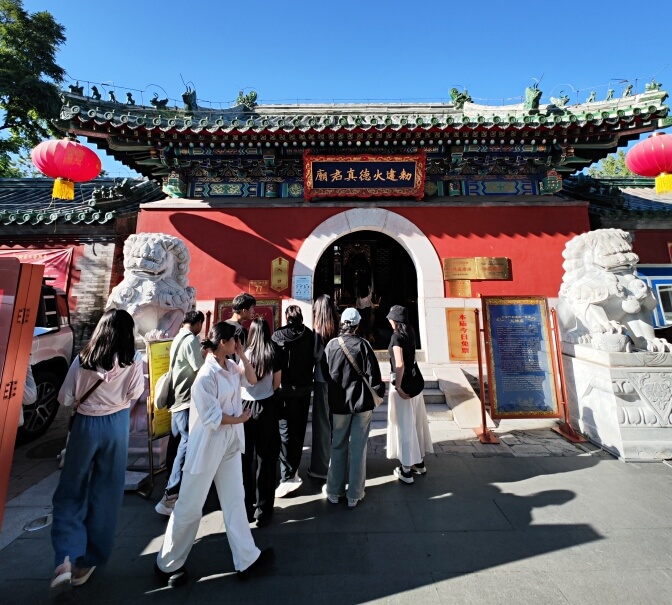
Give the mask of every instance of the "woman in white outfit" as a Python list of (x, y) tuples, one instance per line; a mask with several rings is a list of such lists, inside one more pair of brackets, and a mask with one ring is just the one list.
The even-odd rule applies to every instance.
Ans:
[[(257, 384), (255, 372), (246, 355), (241, 342), (235, 338), (236, 327), (224, 322), (219, 322), (213, 326), (202, 347), (209, 353), (191, 388), (192, 412), (190, 434), (184, 466), (180, 495), (170, 518), (162, 546), (158, 554), (155, 572), (164, 583), (174, 587), (184, 584), (188, 580), (184, 564), (193, 545), (202, 515), (202, 509), (213, 480), (216, 487), (223, 513), (227, 536), (239, 579), (246, 579), (253, 570), (269, 563), (273, 557), (273, 549), (261, 551), (255, 545), (246, 515), (242, 475), (241, 454), (244, 450), (244, 436), (243, 425), (250, 417), (250, 410), (243, 410), (240, 387)], [(226, 358), (235, 353), (242, 362), (242, 367)]]
[(424, 400), (422, 392), (413, 397), (403, 390), (404, 378), (411, 372), (415, 359), (415, 333), (408, 320), (408, 313), (405, 307), (394, 305), (386, 317), (393, 328), (393, 332), (388, 351), (390, 355), (391, 370), (394, 377), (390, 382), (390, 390), (388, 406), (387, 458), (400, 460), (401, 465), (394, 470), (394, 475), (402, 482), (409, 484), (414, 482), (413, 474), (423, 475), (427, 472), (424, 463), (425, 453), (433, 453), (433, 447), (429, 429)]

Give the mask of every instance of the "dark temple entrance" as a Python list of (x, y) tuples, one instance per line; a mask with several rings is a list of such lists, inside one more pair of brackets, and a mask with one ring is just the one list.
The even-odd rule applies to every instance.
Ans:
[(360, 335), (368, 338), (376, 349), (387, 349), (391, 333), (391, 328), (386, 318), (387, 313), (392, 305), (397, 304), (407, 307), (410, 321), (418, 336), (417, 285), (417, 275), (413, 262), (404, 248), (389, 236), (373, 231), (358, 231), (336, 240), (322, 255), (315, 270), (314, 283), (314, 295), (328, 294), (332, 296), (341, 310), (352, 305), (358, 307), (362, 316)]

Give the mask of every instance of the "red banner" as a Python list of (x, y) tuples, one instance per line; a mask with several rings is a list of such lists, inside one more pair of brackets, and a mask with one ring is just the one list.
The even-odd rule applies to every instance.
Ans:
[(47, 281), (51, 285), (66, 292), (69, 279), (70, 264), (72, 259), (73, 248), (66, 248), (64, 249), (6, 249), (0, 250), (0, 258), (5, 257), (14, 257), (19, 259), (22, 263), (40, 264), (45, 266), (44, 273), (44, 278), (54, 278)]

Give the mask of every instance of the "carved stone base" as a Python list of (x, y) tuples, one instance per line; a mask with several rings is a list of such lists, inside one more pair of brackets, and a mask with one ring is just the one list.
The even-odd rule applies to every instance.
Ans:
[(563, 344), (563, 360), (572, 426), (588, 437), (593, 442), (623, 461), (659, 461), (672, 458), (672, 353), (610, 353), (596, 350), (587, 346)]

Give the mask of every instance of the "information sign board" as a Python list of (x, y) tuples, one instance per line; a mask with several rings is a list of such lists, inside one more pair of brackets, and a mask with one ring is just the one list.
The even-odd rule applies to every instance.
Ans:
[(521, 297), (482, 297), (488, 382), (492, 418), (551, 418), (560, 417), (553, 361), (553, 350), (547, 300), (537, 296)]

